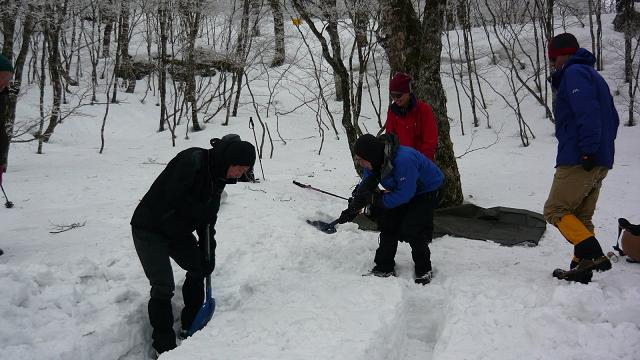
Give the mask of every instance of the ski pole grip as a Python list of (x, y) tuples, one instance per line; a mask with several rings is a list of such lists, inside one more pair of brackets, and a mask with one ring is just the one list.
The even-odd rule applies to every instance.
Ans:
[(294, 180), (293, 179), (293, 184), (294, 184), (300, 187), (305, 188), (310, 188), (310, 185), (306, 185)]

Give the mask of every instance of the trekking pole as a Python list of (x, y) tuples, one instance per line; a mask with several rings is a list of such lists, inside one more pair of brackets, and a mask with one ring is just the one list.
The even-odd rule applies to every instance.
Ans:
[[(252, 117), (250, 117), (249, 122), (249, 128), (253, 131), (255, 146), (256, 146), (256, 150), (257, 152), (258, 146), (257, 140), (254, 123)], [(264, 180), (265, 178), (262, 162), (261, 159), (261, 152), (258, 152), (258, 158), (260, 165), (263, 178)]]
[(316, 191), (332, 196), (345, 200), (349, 201), (349, 199), (332, 193), (310, 186), (312, 185), (303, 184), (294, 180), (293, 179), (293, 183), (298, 186), (303, 188), (310, 189)]
[(0, 183), (0, 188), (1, 188), (3, 193), (6, 200), (5, 207), (8, 208), (12, 208), (14, 205), (8, 198), (4, 189), (2, 185)]

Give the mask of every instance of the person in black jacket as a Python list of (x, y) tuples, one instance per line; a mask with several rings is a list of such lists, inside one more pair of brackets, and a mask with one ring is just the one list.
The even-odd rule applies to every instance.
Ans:
[[(152, 329), (153, 348), (160, 354), (176, 347), (171, 300), (174, 294), (175, 286), (170, 258), (188, 272), (182, 290), (185, 305), (181, 312), (181, 325), (185, 335), (203, 303), (204, 295), (204, 278), (215, 269), (215, 226), (222, 193), (227, 183), (234, 183), (253, 166), (256, 158), (255, 149), (251, 143), (234, 139), (212, 139), (212, 149), (190, 148), (177, 154), (157, 178), (136, 208), (131, 220), (133, 240), (135, 248), (151, 287), (148, 311)], [(200, 239), (204, 239), (207, 224), (210, 230), (211, 254), (209, 263), (205, 262), (204, 247), (193, 234), (194, 230)]]

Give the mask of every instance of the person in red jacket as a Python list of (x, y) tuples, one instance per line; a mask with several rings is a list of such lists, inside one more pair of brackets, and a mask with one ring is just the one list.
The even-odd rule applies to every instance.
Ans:
[(438, 131), (435, 117), (431, 106), (420, 100), (412, 93), (411, 84), (412, 78), (407, 73), (397, 72), (390, 82), (389, 89), (393, 102), (389, 107), (385, 127), (386, 133), (394, 133), (399, 139), (401, 145), (411, 147), (419, 151), (431, 160), (435, 162), (435, 154), (438, 142)]

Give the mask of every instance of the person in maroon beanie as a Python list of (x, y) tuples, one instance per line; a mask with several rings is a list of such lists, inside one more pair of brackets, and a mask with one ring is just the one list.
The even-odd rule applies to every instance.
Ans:
[(2, 185), (2, 176), (5, 171), (6, 173), (7, 165), (7, 157), (9, 145), (9, 137), (6, 131), (8, 119), (9, 119), (8, 109), (9, 95), (9, 87), (14, 71), (11, 63), (4, 55), (0, 54), (0, 185)]
[(435, 117), (431, 106), (423, 101), (416, 98), (412, 91), (411, 85), (412, 79), (408, 74), (401, 72), (397, 72), (390, 82), (389, 89), (389, 95), (393, 99), (393, 103), (389, 106), (385, 128), (386, 132), (395, 134), (399, 139), (401, 145), (411, 147), (417, 150), (434, 162), (438, 141), (438, 131)]
[[(0, 54), (0, 185), (2, 185), (2, 177), (7, 168), (7, 156), (9, 145), (9, 138), (6, 129), (6, 125), (8, 118), (8, 114), (9, 86), (14, 71), (11, 63), (4, 55)], [(0, 256), (4, 251), (0, 248)]]

